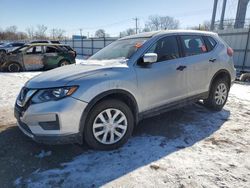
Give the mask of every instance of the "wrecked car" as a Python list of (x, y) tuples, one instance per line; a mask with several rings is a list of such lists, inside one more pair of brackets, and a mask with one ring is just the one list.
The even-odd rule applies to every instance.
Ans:
[(0, 63), (0, 67), (2, 71), (16, 72), (23, 71), (42, 70), (46, 70), (66, 65), (75, 63), (75, 56), (76, 56), (75, 52), (66, 48), (65, 49), (65, 45), (55, 44), (46, 44), (39, 43), (35, 44), (28, 44), (21, 47), (13, 51), (6, 54), (4, 58), (2, 58)]

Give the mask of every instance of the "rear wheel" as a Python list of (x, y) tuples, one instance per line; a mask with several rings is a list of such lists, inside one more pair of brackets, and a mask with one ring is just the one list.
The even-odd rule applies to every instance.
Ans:
[(20, 72), (22, 69), (21, 65), (17, 63), (13, 62), (9, 63), (8, 63), (6, 68), (8, 72)]
[(222, 109), (225, 104), (227, 100), (229, 91), (229, 87), (228, 83), (226, 79), (217, 79), (219, 80), (215, 80), (212, 85), (210, 90), (208, 99), (204, 100), (204, 102), (205, 106), (206, 106), (212, 110), (218, 111), (222, 110)]
[(89, 113), (85, 126), (84, 133), (84, 137), (87, 144), (92, 148), (100, 150), (110, 150), (115, 149), (123, 145), (128, 140), (132, 133), (134, 125), (134, 120), (133, 115), (130, 109), (126, 104), (121, 101), (117, 100), (106, 100), (99, 103), (95, 106), (93, 108)]
[(250, 73), (245, 73), (240, 76), (240, 81), (245, 82), (250, 82)]
[(63, 66), (71, 64), (68, 62), (70, 61), (65, 60), (61, 60), (58, 65), (58, 67), (62, 67)]

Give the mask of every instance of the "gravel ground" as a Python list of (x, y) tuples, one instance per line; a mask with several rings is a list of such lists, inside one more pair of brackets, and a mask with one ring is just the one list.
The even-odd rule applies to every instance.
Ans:
[(16, 125), (13, 115), (13, 104), (21, 86), (30, 78), (39, 73), (0, 73), (1, 84), (0, 105), (0, 187), (124, 187), (231, 187), (250, 187), (250, 89), (250, 85), (237, 83), (232, 87), (228, 101), (224, 109), (220, 112), (212, 112), (197, 103), (180, 109), (169, 112), (153, 118), (143, 120), (136, 129), (133, 136), (125, 146), (115, 151), (103, 152), (89, 150), (85, 145), (70, 145), (48, 146), (35, 143), (20, 132)]

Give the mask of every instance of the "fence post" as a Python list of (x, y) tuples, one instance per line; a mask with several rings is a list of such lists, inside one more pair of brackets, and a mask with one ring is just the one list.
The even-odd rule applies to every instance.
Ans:
[(82, 54), (81, 54), (83, 57), (83, 38), (81, 38), (81, 50)]
[(244, 56), (243, 60), (242, 71), (244, 71), (245, 64), (247, 59), (248, 49), (249, 40), (250, 32), (250, 26), (249, 26), (247, 35), (246, 48), (245, 46)]
[(104, 48), (106, 45), (106, 37), (104, 35), (104, 41), (103, 39), (104, 43)]
[(94, 44), (93, 39), (92, 37), (91, 39), (91, 43), (92, 49), (91, 47), (92, 52), (91, 50), (92, 55), (91, 53), (92, 56), (94, 53), (94, 47), (93, 42)]

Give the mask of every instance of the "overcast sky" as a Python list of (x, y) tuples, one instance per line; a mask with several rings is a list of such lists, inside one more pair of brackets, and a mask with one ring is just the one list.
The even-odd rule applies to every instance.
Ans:
[[(11, 25), (16, 25), (20, 31), (24, 31), (28, 27), (43, 24), (48, 27), (48, 31), (53, 28), (60, 28), (65, 30), (67, 36), (80, 33), (80, 28), (82, 28), (83, 34), (93, 34), (97, 29), (102, 28), (106, 30), (106, 32), (114, 36), (119, 34), (119, 32), (129, 28), (135, 28), (135, 22), (132, 18), (139, 17), (139, 26), (143, 27), (145, 22), (150, 15), (172, 16), (179, 20), (182, 28), (198, 25), (206, 20), (211, 20), (212, 9), (214, 0), (88, 0), (90, 1), (79, 0), (0, 0), (0, 28), (3, 29)], [(228, 0), (226, 15), (226, 18), (234, 18), (236, 10), (237, 0)], [(222, 0), (219, 0), (218, 8), (221, 8)], [(221, 10), (218, 10), (217, 19), (219, 19)]]

